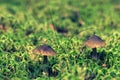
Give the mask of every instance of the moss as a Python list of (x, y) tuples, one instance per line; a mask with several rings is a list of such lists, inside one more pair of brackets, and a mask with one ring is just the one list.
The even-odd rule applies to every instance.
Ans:
[[(26, 79), (24, 80), (33, 79), (39, 80), (44, 79), (57, 80), (64, 79), (68, 80), (69, 79), (91, 79), (91, 75), (95, 79), (114, 79), (119, 78), (119, 72), (120, 56), (119, 52), (120, 38), (120, 33), (119, 5), (120, 1), (118, 0), (112, 1), (114, 0), (99, 0), (101, 1), (95, 0), (90, 1), (86, 0), (79, 1), (75, 0), (71, 1), (67, 0), (56, 1), (52, 0), (48, 0), (46, 1), (42, 0), (36, 1), (38, 0), (22, 0), (24, 1), (13, 0), (9, 1), (5, 0), (0, 0), (0, 24), (5, 25), (0, 28), (0, 79), (6, 79), (8, 78), (12, 80), (17, 79)], [(42, 72), (44, 68), (41, 65), (41, 60), (42, 56), (36, 57), (31, 53), (33, 49), (37, 46), (44, 44), (45, 43), (53, 47), (57, 54), (57, 56), (48, 58), (51, 62), (49, 63), (51, 68), (52, 74), (50, 77), (43, 75)], [(94, 33), (94, 32), (102, 38), (104, 39), (107, 45), (104, 48), (98, 49), (99, 55), (104, 56), (100, 60), (96, 61), (89, 58), (88, 57), (91, 51), (88, 47), (82, 50), (83, 43), (86, 39)], [(50, 24), (54, 24), (55, 30), (50, 28)], [(107, 68), (102, 67), (102, 64), (106, 64)], [(85, 25), (80, 24), (79, 21), (83, 22)], [(79, 55), (81, 49), (83, 54)], [(77, 54), (80, 56), (76, 59)], [(79, 76), (82, 75), (82, 77)]]

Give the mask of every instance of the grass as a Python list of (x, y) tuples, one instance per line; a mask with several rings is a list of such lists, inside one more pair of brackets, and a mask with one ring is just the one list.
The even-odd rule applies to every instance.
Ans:
[[(62, 0), (60, 1), (56, 0), (48, 1), (50, 0), (43, 1), (45, 0), (36, 1), (38, 0), (22, 0), (24, 1), (14, 0), (9, 1), (7, 0), (1, 0), (0, 3), (0, 60), (0, 80), (6, 79), (9, 80), (48, 80), (46, 79), (53, 80), (94, 80), (120, 80), (120, 71), (119, 73), (120, 65), (120, 53), (119, 55), (120, 49), (120, 23), (119, 25), (120, 19), (120, 0), (101, 0), (100, 1), (94, 0), (89, 1), (87, 0), (80, 0), (82, 1), (74, 0), (75, 1), (69, 0)], [(101, 57), (101, 59), (97, 60), (92, 59), (88, 57), (93, 49), (85, 48), (82, 52), (79, 57), (77, 57), (82, 49), (83, 44), (88, 37), (93, 35), (95, 33), (102, 38), (106, 42), (106, 46), (102, 48), (98, 48), (98, 53)], [(48, 65), (42, 65), (43, 57), (41, 56), (37, 56), (32, 53), (32, 50), (37, 46), (45, 44), (49, 45), (56, 51), (57, 55), (49, 58), (49, 68), (52, 69), (51, 76), (45, 76), (43, 73), (44, 68)], [(106, 66), (102, 66), (104, 63)]]

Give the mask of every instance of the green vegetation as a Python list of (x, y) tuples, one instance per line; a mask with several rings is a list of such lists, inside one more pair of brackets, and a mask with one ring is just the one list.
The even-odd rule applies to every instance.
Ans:
[[(45, 0), (0, 0), (0, 80), (38, 80), (93, 80), (91, 79), (98, 80), (120, 80), (120, 70), (119, 72), (120, 66), (120, 0)], [(93, 35), (94, 33), (100, 37), (106, 42), (106, 46), (102, 48), (97, 48), (97, 51), (100, 57), (98, 60), (89, 57), (91, 53), (92, 49), (88, 48), (83, 49), (83, 45), (87, 38)], [(38, 46), (42, 45), (46, 44), (50, 46), (55, 50), (57, 54), (53, 56), (48, 57), (49, 64), (44, 66), (42, 56), (37, 56), (32, 53), (33, 49)], [(47, 65), (51, 71), (50, 76), (46, 76), (43, 71)]]

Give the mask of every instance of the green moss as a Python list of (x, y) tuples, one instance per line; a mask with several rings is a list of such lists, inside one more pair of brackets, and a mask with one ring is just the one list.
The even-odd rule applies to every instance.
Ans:
[[(45, 0), (21, 0), (23, 1), (13, 0), (10, 1), (6, 0), (1, 0), (0, 3), (0, 60), (0, 79), (22, 80), (22, 79), (27, 80), (31, 79), (40, 80), (44, 79), (45, 80), (49, 79), (50, 80), (61, 80), (59, 79), (71, 80), (75, 79), (76, 80), (90, 79), (101, 80), (119, 79), (120, 73), (119, 74), (120, 62), (120, 51), (119, 47), (120, 43), (120, 26), (119, 21), (120, 23), (119, 7), (120, 1), (118, 0), (112, 1), (114, 0), (94, 0), (90, 1), (86, 0), (80, 0), (82, 1), (75, 0), (71, 1), (67, 0), (56, 1), (52, 0), (43, 1)], [(51, 76), (46, 76), (43, 71), (44, 70), (44, 66), (48, 66), (42, 64), (42, 56), (37, 56), (32, 53), (32, 50), (37, 46), (41, 45), (44, 44), (48, 44), (56, 51), (57, 55), (53, 57), (48, 57), (49, 62), (49, 66), (49, 70), (51, 70)], [(107, 45), (103, 48), (97, 48), (98, 52), (101, 58), (97, 61), (93, 59), (89, 58), (89, 56), (91, 53), (91, 48), (86, 48), (82, 49), (84, 45), (83, 44), (88, 37), (93, 35), (94, 33), (104, 39)], [(105, 63), (106, 67), (101, 66)], [(51, 24), (53, 25), (51, 28)]]

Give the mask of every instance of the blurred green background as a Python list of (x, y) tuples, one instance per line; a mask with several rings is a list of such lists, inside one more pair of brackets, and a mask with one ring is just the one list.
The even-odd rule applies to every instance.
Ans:
[[(9, 80), (48, 80), (46, 79), (53, 80), (109, 80), (120, 80), (120, 71), (119, 73), (120, 65), (120, 9), (120, 0), (0, 0), (0, 57), (0, 78), (1, 80), (5, 79)], [(102, 38), (106, 42), (106, 46), (103, 48), (98, 48), (99, 55), (105, 54), (102, 60), (96, 60), (90, 59), (86, 56), (90, 55), (91, 50), (90, 48), (86, 48), (81, 55), (77, 58), (75, 57), (79, 54), (86, 39), (94, 34), (94, 33)], [(49, 66), (52, 70), (51, 76), (46, 76), (42, 74), (45, 65), (42, 64), (42, 56), (37, 57), (31, 51), (37, 46), (45, 44), (49, 45), (56, 51), (57, 55), (53, 57), (49, 57)], [(105, 63), (106, 67), (101, 66)]]

